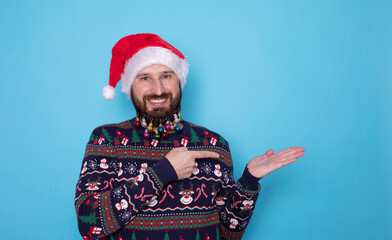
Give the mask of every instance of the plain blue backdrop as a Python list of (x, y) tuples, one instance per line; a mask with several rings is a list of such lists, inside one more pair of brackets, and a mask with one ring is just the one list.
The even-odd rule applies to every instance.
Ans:
[(190, 63), (190, 71), (183, 95), (183, 115), (186, 120), (205, 126), (223, 135), (229, 141), (234, 159), (235, 177), (239, 177), (248, 160), (273, 148), (276, 152), (295, 145), (306, 147), (305, 156), (295, 163), (277, 171), (261, 180), (262, 190), (251, 222), (243, 239), (392, 239), (392, 126), (391, 98), (392, 82), (392, 1), (329, 0), (267, 1), (123, 1), (31, 1), (9, 0), (0, 2), (0, 23), (1, 135), (1, 179), (0, 217), (1, 239), (79, 239), (73, 202), (74, 192), (86, 144), (92, 130), (101, 124), (125, 121), (135, 115), (131, 102), (117, 89), (117, 95), (113, 101), (106, 101), (102, 95), (102, 87), (107, 85), (112, 46), (123, 36), (140, 32), (156, 33), (182, 51)]

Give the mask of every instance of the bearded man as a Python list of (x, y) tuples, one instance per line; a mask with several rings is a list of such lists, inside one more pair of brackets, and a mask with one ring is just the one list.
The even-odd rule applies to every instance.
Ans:
[(222, 136), (210, 130), (183, 120), (180, 112), (182, 89), (185, 84), (188, 71), (188, 64), (181, 52), (154, 34), (138, 34), (125, 37), (118, 41), (112, 51), (109, 85), (105, 87), (103, 93), (106, 99), (113, 99), (116, 83), (122, 80), (122, 91), (131, 98), (136, 110), (136, 118), (116, 124), (110, 124), (98, 127), (92, 133), (86, 149), (79, 180), (76, 189), (75, 205), (80, 233), (84, 239), (197, 239), (241, 239), (250, 220), (260, 189), (259, 180), (271, 172), (295, 161), (304, 154), (304, 148), (298, 147), (289, 148), (275, 154), (272, 149), (250, 160), (245, 168), (242, 176), (236, 182), (233, 177), (233, 164), (228, 143)]

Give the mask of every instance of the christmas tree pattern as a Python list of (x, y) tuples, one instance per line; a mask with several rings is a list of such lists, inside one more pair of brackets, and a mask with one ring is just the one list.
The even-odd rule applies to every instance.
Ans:
[(131, 142), (135, 143), (135, 147), (137, 143), (140, 142), (141, 142), (141, 140), (136, 130), (133, 130), (132, 133), (132, 137)]
[(96, 224), (96, 221), (95, 212), (91, 213), (90, 215), (86, 216), (80, 216), (80, 220), (86, 223), (91, 224)]
[(114, 141), (112, 140), (110, 135), (109, 134), (105, 128), (104, 130), (103, 128), (102, 133), (106, 139), (110, 142)]
[(90, 141), (95, 141), (96, 137), (97, 138), (99, 137), (93, 134), (91, 134), (90, 137)]
[(193, 129), (191, 127), (190, 132), (191, 135), (190, 142), (193, 142), (195, 145), (196, 147), (196, 143), (199, 142), (200, 142), (200, 138), (199, 137)]
[(166, 232), (164, 239), (165, 240), (170, 240), (168, 233)]
[(195, 238), (195, 240), (200, 240), (200, 234), (198, 230)]
[(166, 148), (168, 143), (172, 143), (171, 142), (170, 140), (163, 140), (160, 142), (165, 144), (165, 148)]
[(227, 146), (227, 141), (221, 136), (219, 136), (219, 141), (222, 145), (223, 147)]

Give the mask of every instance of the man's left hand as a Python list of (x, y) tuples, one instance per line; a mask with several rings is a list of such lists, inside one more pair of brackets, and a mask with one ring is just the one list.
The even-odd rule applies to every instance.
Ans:
[(272, 172), (285, 166), (296, 161), (298, 157), (304, 156), (304, 151), (305, 149), (301, 147), (296, 146), (294, 147), (288, 148), (279, 152), (275, 154), (273, 149), (268, 150), (264, 155), (255, 157), (250, 160), (247, 165), (249, 172), (255, 177), (260, 178), (265, 176)]

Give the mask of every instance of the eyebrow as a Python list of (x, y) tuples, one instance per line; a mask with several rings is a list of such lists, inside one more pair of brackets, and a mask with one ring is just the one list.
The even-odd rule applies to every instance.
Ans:
[(147, 76), (150, 74), (146, 73), (142, 73), (135, 76), (138, 78), (143, 76)]
[[(150, 74), (148, 73), (142, 73), (135, 76), (138, 78), (143, 77), (145, 76), (148, 76)], [(169, 74), (174, 74), (174, 71), (165, 71), (161, 72), (158, 73), (162, 74), (166, 74), (171, 73)]]

